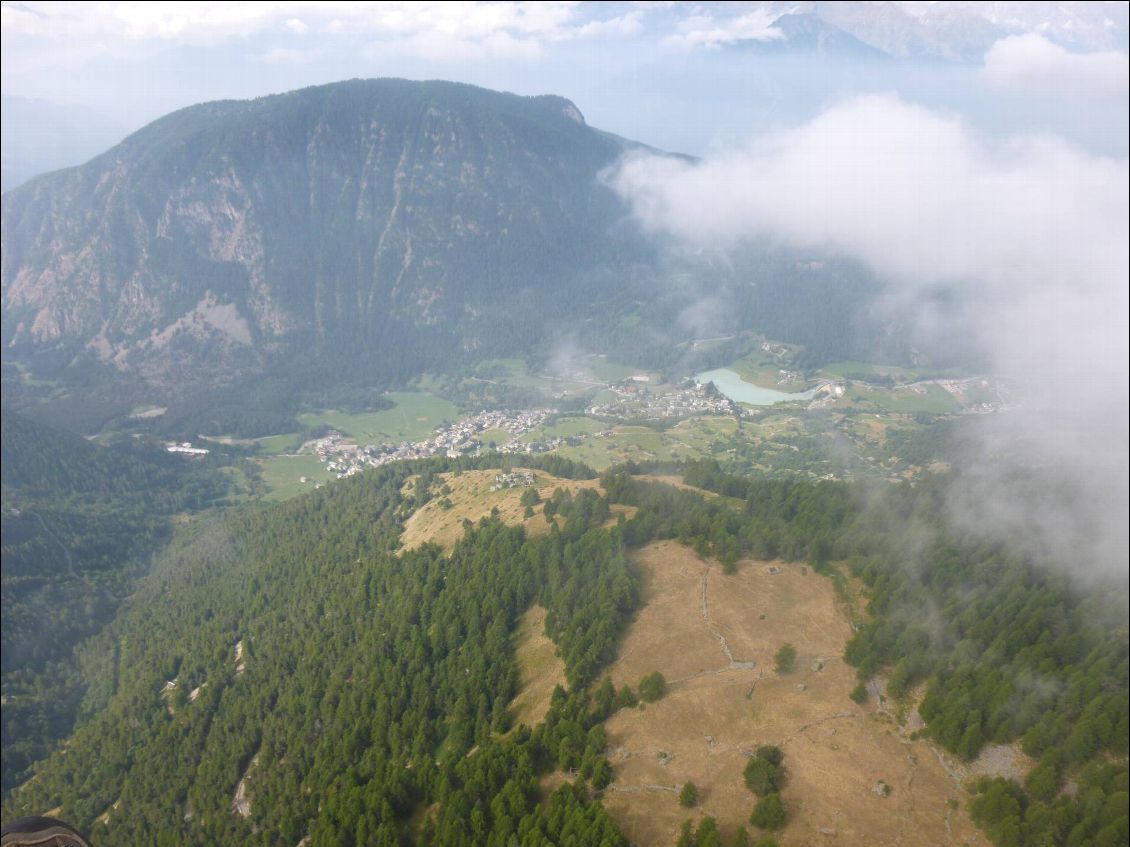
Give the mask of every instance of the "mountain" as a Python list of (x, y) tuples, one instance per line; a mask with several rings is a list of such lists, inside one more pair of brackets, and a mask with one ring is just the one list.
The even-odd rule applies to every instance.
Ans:
[(1057, 2), (1046, 0), (1039, 2), (984, 2), (978, 0), (956, 0), (942, 4), (919, 0), (902, 4), (906, 10), (928, 21), (936, 15), (943, 16), (980, 18), (1010, 34), (1037, 33), (1054, 42), (1075, 51), (1084, 52), (1117, 50), (1125, 52), (1129, 49), (1130, 7), (1124, 3), (1100, 2)]
[(946, 4), (923, 4), (918, 8), (911, 4), (890, 2), (850, 3), (817, 2), (816, 6), (821, 20), (842, 29), (868, 45), (898, 59), (937, 60), (964, 63), (978, 63), (996, 40), (1009, 34), (1007, 30), (986, 18), (977, 8), (960, 8)]
[(621, 222), (625, 209), (597, 175), (633, 144), (589, 127), (575, 105), (559, 97), (522, 97), (451, 83), (385, 79), (339, 83), (245, 102), (211, 102), (160, 119), (82, 167), (40, 177), (3, 196), (3, 344), (16, 355), (69, 363), (91, 359), (171, 392), (196, 384), (222, 384), (281, 362), (335, 361), (369, 369), (374, 382), (454, 358), (463, 350), (511, 350), (537, 336), (549, 315), (588, 309), (609, 275), (646, 252)]
[[(170, 435), (231, 434), (249, 437), (297, 430), (293, 416), (300, 406), (372, 405), (376, 397), (425, 373), (449, 373), (484, 359), (516, 356), (544, 364), (560, 345), (577, 345), (638, 367), (669, 368), (680, 362), (682, 341), (752, 329), (806, 348), (806, 364), (892, 354), (900, 338), (866, 312), (878, 286), (871, 273), (841, 257), (803, 254), (766, 244), (725, 254), (683, 252), (643, 232), (601, 174), (629, 151), (651, 149), (589, 127), (575, 105), (559, 96), (522, 97), (454, 83), (387, 80), (348, 81), (249, 101), (208, 103), (182, 110), (149, 125), (86, 165), (38, 177), (3, 196), (1, 273), (5, 397), (27, 413), (89, 432), (126, 419), (138, 405), (169, 409), (150, 426)], [(797, 32), (851, 46), (798, 20)]]
[(967, 0), (939, 3), (928, 0), (873, 0), (849, 3), (814, 0), (807, 2), (755, 4), (778, 18), (771, 24), (783, 37), (762, 41), (750, 40), (738, 42), (743, 51), (776, 55), (813, 52), (833, 54), (850, 59), (893, 59), (901, 62), (979, 65), (994, 42), (1011, 35), (1037, 34), (1068, 49), (1081, 52), (1128, 49), (1128, 17), (1126, 3), (987, 2)]
[(864, 42), (843, 29), (828, 22), (815, 12), (792, 11), (779, 17), (773, 22), (772, 27), (782, 33), (783, 38), (767, 40), (750, 40), (741, 42), (742, 49), (764, 54), (812, 53), (856, 60), (877, 60), (890, 58), (885, 52)]
[(0, 100), (3, 119), (0, 127), (0, 190), (7, 191), (39, 174), (83, 163), (119, 141), (127, 134), (125, 129), (108, 117), (83, 106), (58, 104), (50, 101), (4, 94)]

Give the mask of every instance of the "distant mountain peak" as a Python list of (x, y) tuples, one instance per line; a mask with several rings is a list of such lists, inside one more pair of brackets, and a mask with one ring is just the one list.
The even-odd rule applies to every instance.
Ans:
[(884, 59), (888, 57), (886, 53), (864, 42), (845, 30), (828, 22), (814, 11), (793, 10), (777, 18), (772, 26), (783, 34), (784, 38), (764, 43), (762, 49), (769, 52), (802, 51), (823, 54), (833, 54), (851, 58), (870, 59)]

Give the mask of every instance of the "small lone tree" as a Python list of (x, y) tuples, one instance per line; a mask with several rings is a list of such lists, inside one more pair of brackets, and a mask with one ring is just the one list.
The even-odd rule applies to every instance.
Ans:
[(684, 785), (680, 793), (679, 798), (680, 805), (686, 808), (692, 808), (698, 804), (699, 794), (697, 787), (693, 781), (687, 781)]
[(771, 793), (759, 800), (752, 813), (750, 819), (751, 824), (761, 829), (776, 830), (783, 827), (787, 819), (787, 813), (779, 794)]
[(776, 792), (779, 788), (779, 768), (766, 760), (755, 756), (749, 760), (744, 770), (744, 776), (745, 782), (750, 791), (761, 797)]
[(783, 761), (784, 755), (780, 748), (774, 745), (760, 745), (756, 751), (756, 756), (767, 761), (776, 766), (780, 766)]
[(665, 678), (658, 670), (641, 678), (638, 689), (640, 699), (648, 703), (657, 701), (665, 695), (667, 688), (667, 684)]
[(756, 753), (747, 763), (743, 772), (746, 785), (752, 792), (762, 797), (772, 793), (778, 793), (785, 781), (785, 774), (782, 764), (784, 756), (780, 748), (772, 745), (762, 745), (757, 749)]
[(780, 647), (775, 656), (775, 669), (778, 674), (786, 674), (790, 673), (794, 670), (797, 656), (795, 647), (790, 643), (785, 643)]

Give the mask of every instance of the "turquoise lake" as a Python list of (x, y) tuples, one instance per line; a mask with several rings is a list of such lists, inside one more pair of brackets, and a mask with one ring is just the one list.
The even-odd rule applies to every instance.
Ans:
[(717, 389), (726, 397), (737, 402), (760, 406), (766, 406), (778, 403), (811, 399), (816, 393), (815, 389), (798, 393), (789, 393), (761, 387), (745, 381), (735, 372), (729, 369), (721, 368), (700, 373), (695, 376), (696, 381), (703, 384), (713, 382)]

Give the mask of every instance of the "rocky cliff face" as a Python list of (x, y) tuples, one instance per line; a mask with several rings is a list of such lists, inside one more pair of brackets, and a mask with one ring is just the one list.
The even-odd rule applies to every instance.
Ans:
[(568, 307), (582, 301), (602, 273), (643, 249), (618, 223), (624, 210), (596, 177), (623, 152), (626, 142), (588, 127), (572, 102), (556, 97), (524, 98), (447, 82), (350, 81), (251, 101), (208, 103), (168, 115), (84, 166), (43, 176), (3, 196), (2, 238), (3, 342), (9, 353), (30, 358), (50, 354), (60, 363), (95, 359), (167, 387), (183, 380), (225, 382), (294, 352), (384, 359), (407, 347), (433, 348), (441, 339), (453, 349), (518, 343), (515, 314), (532, 315), (551, 299)]

